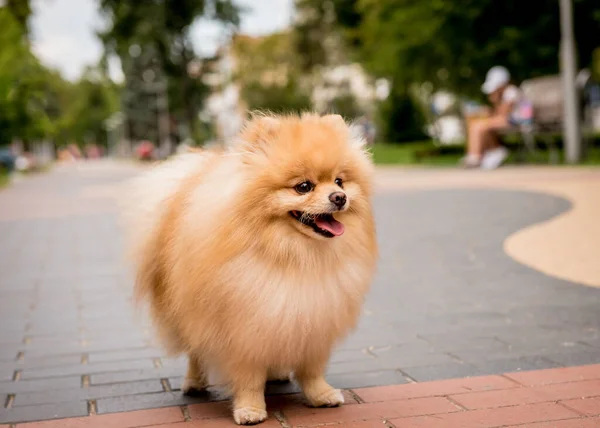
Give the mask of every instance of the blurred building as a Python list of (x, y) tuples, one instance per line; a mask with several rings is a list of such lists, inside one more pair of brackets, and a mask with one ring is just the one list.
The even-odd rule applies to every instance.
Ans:
[(311, 97), (315, 110), (322, 112), (328, 111), (334, 100), (346, 94), (350, 95), (355, 101), (359, 110), (363, 113), (372, 113), (376, 100), (387, 97), (387, 91), (381, 88), (382, 81), (377, 82), (365, 72), (361, 65), (357, 63), (351, 64), (344, 64), (321, 69), (316, 79), (316, 83), (312, 91)]
[[(342, 110), (335, 107), (346, 107), (340, 114), (351, 117), (372, 114), (377, 99), (385, 99), (389, 91), (389, 86), (385, 80), (376, 80), (368, 75), (360, 65), (353, 63), (318, 67), (312, 74), (303, 74), (294, 68), (293, 61), (286, 56), (294, 54), (286, 47), (290, 42), (290, 33), (284, 32), (260, 37), (241, 35), (234, 36), (229, 44), (219, 49), (214, 59), (208, 67), (210, 71), (203, 74), (203, 82), (211, 88), (211, 94), (208, 98), (202, 113), (203, 120), (214, 121), (218, 140), (228, 142), (236, 135), (245, 120), (248, 108), (242, 96), (244, 84), (260, 85), (266, 88), (285, 88), (290, 79), (299, 80), (298, 84), (306, 90), (312, 109), (321, 113)], [(347, 109), (350, 103), (345, 101), (350, 99), (353, 109)]]
[(208, 63), (209, 71), (205, 72), (203, 76), (203, 83), (207, 85), (211, 89), (211, 93), (207, 99), (205, 105), (204, 110), (200, 113), (202, 120), (211, 121), (215, 124), (215, 129), (218, 140), (226, 142), (231, 140), (236, 134), (242, 126), (245, 116), (245, 107), (241, 101), (240, 92), (240, 84), (235, 81), (234, 76), (236, 69), (236, 59), (232, 52), (232, 46), (228, 45), (219, 49), (216, 54), (214, 60)]

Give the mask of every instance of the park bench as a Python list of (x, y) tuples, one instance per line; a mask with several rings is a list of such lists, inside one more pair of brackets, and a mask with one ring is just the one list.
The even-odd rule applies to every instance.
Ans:
[[(559, 154), (555, 138), (563, 132), (564, 108), (563, 84), (560, 75), (535, 78), (523, 81), (521, 85), (524, 100), (519, 107), (524, 112), (521, 116), (519, 123), (500, 132), (501, 137), (518, 134), (520, 144), (519, 159), (524, 160), (528, 154), (536, 154), (538, 141), (543, 141), (549, 150), (549, 162), (558, 164)], [(588, 70), (583, 70), (577, 77), (576, 83), (580, 104), (580, 119), (584, 151), (589, 144), (589, 140), (593, 137), (590, 89), (595, 85)]]

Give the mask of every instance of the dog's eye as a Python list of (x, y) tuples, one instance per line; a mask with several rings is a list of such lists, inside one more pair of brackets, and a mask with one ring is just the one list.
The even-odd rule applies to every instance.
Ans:
[(311, 181), (307, 181), (298, 184), (293, 188), (300, 194), (304, 194), (308, 193), (314, 189), (314, 185)]
[(335, 184), (339, 186), (341, 188), (343, 188), (343, 180), (340, 178), (336, 178), (335, 180)]

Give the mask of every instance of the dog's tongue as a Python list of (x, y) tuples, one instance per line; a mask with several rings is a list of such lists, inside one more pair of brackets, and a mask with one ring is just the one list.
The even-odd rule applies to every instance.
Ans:
[(318, 227), (329, 232), (335, 236), (341, 236), (344, 232), (344, 225), (340, 222), (334, 219), (333, 216), (321, 217), (320, 216), (315, 218), (315, 222)]

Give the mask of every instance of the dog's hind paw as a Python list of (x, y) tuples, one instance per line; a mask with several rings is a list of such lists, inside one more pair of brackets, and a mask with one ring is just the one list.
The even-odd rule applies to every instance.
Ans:
[(190, 396), (199, 395), (197, 394), (204, 393), (208, 385), (206, 382), (195, 379), (185, 378), (182, 386), (182, 390), (183, 394)]

